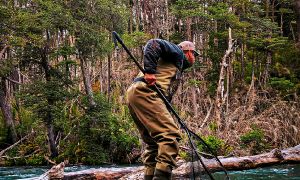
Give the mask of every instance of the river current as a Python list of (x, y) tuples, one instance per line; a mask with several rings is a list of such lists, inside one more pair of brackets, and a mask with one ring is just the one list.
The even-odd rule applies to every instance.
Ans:
[[(263, 180), (267, 179), (278, 180), (300, 180), (300, 164), (288, 164), (284, 165), (280, 165), (255, 169), (239, 171), (229, 171), (230, 179), (233, 180)], [(50, 167), (32, 167), (26, 166), (28, 167), (0, 167), (0, 180), (6, 180), (25, 179), (37, 177), (44, 173), (50, 169)], [(95, 168), (102, 168), (98, 166), (70, 166), (65, 168), (65, 172), (71, 172), (90, 169)], [(224, 179), (223, 172), (218, 172), (213, 174), (215, 179)], [(119, 167), (104, 167), (112, 170)], [(205, 177), (204, 179), (210, 179)]]

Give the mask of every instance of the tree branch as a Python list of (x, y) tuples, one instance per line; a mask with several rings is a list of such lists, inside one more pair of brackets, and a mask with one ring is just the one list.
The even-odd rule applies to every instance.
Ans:
[(24, 84), (23, 83), (16, 81), (7, 77), (4, 79), (6, 79), (13, 83), (20, 85)]
[(5, 45), (3, 49), (1, 50), (0, 55), (0, 60), (2, 60), (3, 56), (3, 55), (5, 52), (10, 46), (9, 45)]
[(9, 150), (15, 147), (16, 146), (24, 140), (26, 139), (35, 133), (35, 131), (30, 132), (32, 133), (26, 135), (26, 136), (22, 138), (18, 141), (12, 145), (5, 149), (0, 152), (0, 157), (3, 156), (4, 152), (5, 153)]

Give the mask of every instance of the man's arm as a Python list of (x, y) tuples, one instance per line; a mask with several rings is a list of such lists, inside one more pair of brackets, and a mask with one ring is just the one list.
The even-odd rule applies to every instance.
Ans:
[(150, 74), (155, 74), (156, 72), (157, 63), (159, 59), (162, 55), (163, 54), (163, 50), (161, 46), (161, 40), (157, 39), (153, 39), (148, 41), (144, 49), (144, 65), (145, 73)]

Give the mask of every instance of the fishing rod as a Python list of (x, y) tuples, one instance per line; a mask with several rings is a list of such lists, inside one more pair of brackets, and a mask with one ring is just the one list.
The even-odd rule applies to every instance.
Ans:
[[(228, 175), (227, 171), (219, 159), (214, 153), (207, 143), (199, 136), (188, 128), (184, 123), (165, 96), (158, 87), (155, 83), (153, 87), (158, 94), (164, 102), (168, 108), (173, 114), (176, 118), (182, 129), (184, 129), (187, 134), (189, 141), (191, 147), (194, 152), (199, 160), (205, 171), (212, 180), (214, 180), (214, 178), (204, 163), (195, 146), (191, 139), (192, 136), (198, 140), (207, 147), (207, 148), (214, 157), (219, 164), (223, 170), (225, 174), (227, 179), (230, 179)], [(145, 74), (145, 70), (144, 69), (139, 63), (126, 46), (118, 34), (114, 31), (113, 30), (112, 35), (114, 44), (117, 49), (118, 47), (118, 41), (138, 67), (140, 71), (144, 74)]]

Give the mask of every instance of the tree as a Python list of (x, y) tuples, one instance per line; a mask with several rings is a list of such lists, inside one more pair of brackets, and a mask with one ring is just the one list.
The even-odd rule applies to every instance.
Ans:
[(298, 42), (299, 44), (300, 42), (300, 0), (295, 0), (295, 12), (296, 16), (297, 28)]
[(10, 10), (4, 6), (2, 7), (1, 5), (0, 10), (1, 21), (0, 24), (0, 79), (0, 106), (2, 114), (3, 115), (7, 132), (7, 139), (8, 143), (13, 143), (17, 141), (17, 135), (15, 127), (15, 123), (13, 118), (11, 100), (10, 85), (9, 81), (6, 79), (11, 75), (9, 74), (13, 71), (14, 67), (15, 60), (11, 57), (11, 51), (9, 42), (9, 38), (10, 30), (8, 27), (11, 26), (10, 16), (12, 15)]

